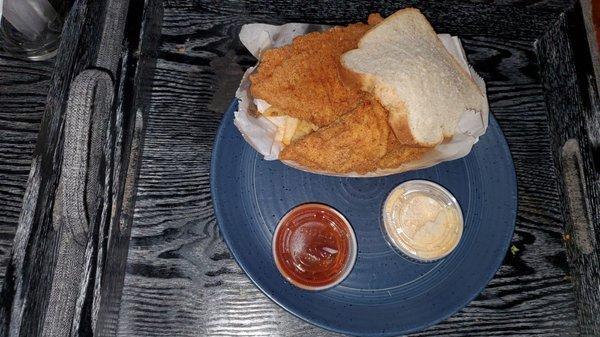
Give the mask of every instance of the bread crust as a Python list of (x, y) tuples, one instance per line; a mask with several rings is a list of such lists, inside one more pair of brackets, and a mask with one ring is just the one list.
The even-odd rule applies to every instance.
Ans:
[(418, 147), (431, 147), (436, 145), (425, 146), (417, 141), (412, 135), (410, 130), (406, 108), (404, 108), (404, 113), (392, 114), (390, 113), (388, 117), (388, 122), (392, 131), (400, 143), (404, 145)]
[[(389, 113), (388, 121), (391, 128), (401, 144), (414, 147), (434, 147), (441, 142), (437, 142), (429, 144), (417, 141), (411, 131), (408, 119), (408, 111), (404, 103), (398, 104), (394, 107), (394, 112)], [(427, 31), (435, 37), (434, 42), (438, 47), (447, 52), (453, 66), (459, 73), (467, 83), (481, 95), (485, 95), (476, 84), (471, 76), (446, 49), (434, 30), (422, 13), (417, 8), (407, 8), (397, 11), (378, 24), (381, 24), (386, 21), (405, 14), (413, 13), (423, 18), (427, 24)], [(349, 84), (353, 82), (358, 83), (362, 90), (373, 93), (376, 99), (383, 105), (383, 102), (379, 99), (376, 91), (378, 87), (376, 78), (370, 74), (358, 73), (349, 68), (344, 59), (344, 53), (341, 58), (341, 63), (344, 70), (345, 82)], [(376, 25), (364, 34), (358, 43), (358, 49), (362, 48), (362, 42), (369, 37)], [(453, 134), (442, 134), (442, 141), (453, 137)]]
[[(392, 114), (388, 112), (388, 124), (398, 140), (401, 144), (413, 147), (423, 147), (423, 145), (417, 142), (410, 131), (407, 116), (407, 111), (403, 103), (402, 106), (396, 109), (404, 113), (396, 114)], [(374, 98), (381, 104), (381, 102), (376, 95), (369, 94), (374, 89), (376, 79), (370, 75), (357, 73), (349, 69), (344, 65), (341, 68), (340, 74), (342, 81), (346, 86), (363, 91)], [(343, 64), (343, 59), (341, 59), (341, 63)]]

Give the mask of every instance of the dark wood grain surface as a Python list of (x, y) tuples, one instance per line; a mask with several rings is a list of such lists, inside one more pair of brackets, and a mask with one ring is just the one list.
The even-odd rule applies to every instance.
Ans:
[(596, 77), (585, 29), (581, 23), (584, 21), (582, 13), (577, 7), (561, 17), (536, 44), (540, 62), (542, 79), (548, 104), (550, 130), (555, 161), (559, 172), (558, 186), (562, 190), (567, 207), (563, 208), (564, 216), (566, 220), (565, 238), (571, 273), (577, 300), (581, 333), (588, 336), (600, 336), (600, 330), (600, 250), (600, 101)]
[[(560, 58), (568, 59), (574, 44), (565, 44), (562, 53), (552, 53), (559, 40), (546, 39), (546, 45), (533, 43), (553, 29), (568, 29), (570, 24), (558, 15), (571, 6), (571, 1), (542, 0), (445, 2), (385, 1), (341, 3), (330, 1), (320, 2), (281, 1), (267, 4), (260, 1), (231, 2), (189, 0), (163, 2), (162, 37), (157, 48), (155, 72), (146, 110), (148, 117), (124, 290), (118, 321), (118, 335), (125, 336), (328, 336), (334, 335), (297, 319), (276, 306), (253, 286), (231, 257), (220, 237), (213, 212), (209, 188), (209, 165), (213, 139), (222, 114), (230, 103), (244, 69), (256, 62), (237, 41), (237, 34), (242, 24), (252, 22), (309, 22), (341, 24), (364, 19), (369, 12), (380, 11), (385, 14), (406, 5), (421, 7), (438, 31), (460, 35), (471, 63), (487, 82), (491, 109), (503, 128), (513, 156), (519, 185), (519, 207), (512, 252), (507, 252), (503, 266), (481, 295), (467, 307), (447, 320), (416, 336), (528, 335), (563, 336), (595, 334), (598, 321), (597, 311), (582, 309), (582, 302), (596, 300), (585, 288), (593, 285), (598, 255), (583, 254), (577, 242), (573, 224), (563, 219), (571, 214), (565, 211), (561, 170), (556, 154), (562, 143), (550, 139), (549, 133), (561, 140), (579, 134), (584, 126), (579, 119), (558, 114), (575, 102), (583, 106), (584, 115), (598, 118), (597, 96), (590, 95), (584, 103), (562, 98), (580, 95), (589, 83), (575, 83), (577, 77), (566, 77), (566, 86), (553, 72), (573, 75), (580, 68), (561, 67)], [(49, 85), (52, 62), (34, 63), (18, 60), (0, 53), (0, 286), (14, 234)], [(597, 170), (597, 130), (587, 131), (591, 138), (581, 143), (589, 161), (583, 166)], [(597, 175), (589, 179), (588, 193), (598, 199)], [(547, 63), (537, 61), (536, 52), (554, 54)], [(572, 266), (568, 266), (565, 250), (565, 237)], [(561, 125), (579, 128), (565, 132)], [(571, 269), (584, 263), (588, 269)], [(593, 221), (597, 221), (597, 208), (593, 209)], [(556, 118), (548, 119), (549, 110)], [(549, 96), (548, 88), (556, 90)]]
[(364, 20), (369, 12), (380, 11), (387, 14), (406, 4), (422, 7), (437, 30), (461, 35), (470, 61), (487, 82), (491, 109), (505, 132), (514, 160), (518, 180), (519, 206), (512, 252), (507, 252), (503, 265), (486, 289), (469, 306), (447, 320), (417, 335), (423, 336), (524, 335), (569, 336), (579, 334), (576, 304), (563, 241), (563, 200), (559, 192), (550, 141), (546, 103), (533, 44), (571, 3), (558, 1), (492, 1), (467, 3), (452, 1), (422, 3), (382, 1), (350, 3), (281, 1), (276, 4), (259, 1), (234, 2), (202, 1), (165, 1), (161, 42), (149, 107), (146, 133), (119, 325), (119, 336), (265, 336), (329, 336), (333, 334), (307, 324), (280, 309), (254, 287), (232, 259), (220, 237), (212, 206), (209, 187), (209, 165), (213, 139), (222, 115), (230, 103), (244, 69), (255, 62), (238, 42), (237, 35), (242, 24), (252, 22), (312, 22), (334, 24)]
[[(75, 267), (73, 260), (58, 260), (56, 252), (62, 241), (60, 231), (53, 225), (57, 218), (54, 213), (54, 198), (61, 168), (65, 111), (69, 94), (71, 81), (82, 71), (101, 59), (99, 45), (105, 38), (99, 38), (103, 16), (102, 5), (98, 2), (88, 4), (87, 0), (77, 0), (67, 17), (55, 63), (55, 68), (52, 74), (37, 143), (33, 152), (32, 168), (24, 195), (24, 200), (8, 266), (0, 300), (0, 335), (23, 336), (35, 336), (42, 335), (45, 328), (54, 324), (45, 325), (45, 313), (48, 307), (56, 310), (63, 302), (50, 302), (52, 287), (60, 287), (59, 283), (54, 275), (55, 265), (63, 267)], [(81, 288), (73, 285), (86, 278), (75, 275), (67, 280), (72, 284), (62, 287), (76, 294), (88, 284), (84, 281)], [(100, 202), (93, 206), (88, 205), (87, 214), (100, 214), (104, 208)], [(64, 319), (66, 331), (70, 331), (71, 322), (76, 327), (80, 322), (79, 318)], [(103, 183), (102, 179), (96, 179), (99, 171), (86, 175), (86, 180), (93, 177), (98, 186)], [(99, 154), (104, 159), (105, 149), (92, 147), (95, 156)], [(91, 250), (84, 250), (86, 262), (96, 260), (89, 254)], [(92, 221), (90, 228), (96, 228), (101, 216)], [(66, 308), (62, 312), (71, 312), (72, 307)], [(87, 189), (94, 190), (95, 183)], [(95, 230), (91, 237), (96, 238)], [(101, 52), (107, 52), (106, 47)], [(112, 138), (109, 133), (106, 138)]]
[[(112, 0), (106, 2), (77, 0), (66, 18), (45, 105), (17, 227), (0, 299), (0, 336), (69, 336), (114, 335), (125, 268), (132, 208), (135, 200), (132, 196), (135, 187), (143, 126), (144, 96), (141, 92), (153, 82), (147, 81), (144, 68), (146, 51), (139, 37), (145, 14), (161, 19), (154, 11), (145, 11), (154, 1), (134, 0), (130, 1)], [(124, 206), (121, 198), (124, 194), (128, 195)], [(150, 28), (152, 20), (147, 20), (145, 27)]]
[(0, 289), (3, 283), (10, 252), (15, 234), (33, 154), (36, 144), (40, 123), (45, 106), (53, 65), (53, 60), (41, 62), (24, 61), (10, 56), (4, 52), (0, 52)]

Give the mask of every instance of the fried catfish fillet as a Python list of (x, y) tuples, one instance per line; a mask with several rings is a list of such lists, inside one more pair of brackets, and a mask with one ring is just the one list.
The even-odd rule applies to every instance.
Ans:
[(360, 87), (343, 81), (345, 69), (341, 66), (340, 56), (347, 51), (356, 48), (359, 40), (372, 26), (384, 19), (378, 14), (371, 14), (367, 24), (359, 23), (343, 27), (335, 27), (323, 32), (314, 32), (295, 38), (292, 44), (264, 52), (256, 72), (250, 76), (252, 96), (267, 101), (272, 107), (262, 113), (266, 116), (288, 116), (298, 119), (298, 125), (292, 137), (287, 141), (278, 159), (291, 161), (313, 170), (338, 173), (357, 173), (362, 174), (380, 169), (396, 168), (405, 162), (419, 158), (427, 149), (403, 147), (393, 134), (387, 122), (388, 112), (371, 96), (361, 91)]
[(339, 60), (342, 54), (357, 47), (358, 40), (375, 24), (383, 20), (379, 14), (369, 16), (369, 24), (358, 23), (343, 27), (335, 27), (323, 32), (314, 32), (294, 38), (292, 44), (278, 48), (266, 50), (261, 56), (260, 63), (256, 72), (250, 76), (251, 86), (251, 93), (253, 97), (265, 100), (277, 108), (280, 113), (309, 122), (319, 127), (327, 126), (337, 120), (340, 116), (353, 110), (359, 102), (362, 94), (358, 88), (344, 85), (341, 78), (342, 66)]
[(398, 140), (390, 128), (387, 144), (387, 151), (385, 155), (379, 159), (377, 166), (381, 169), (394, 169), (399, 167), (403, 164), (420, 158), (431, 149), (420, 147), (407, 147), (402, 145)]
[(281, 151), (279, 158), (295, 162), (313, 170), (341, 173), (355, 172), (361, 174), (376, 170), (379, 161), (387, 152), (388, 137), (391, 131), (387, 122), (387, 112), (379, 103), (372, 99), (361, 99), (358, 106), (353, 111), (342, 116), (330, 125), (323, 127), (292, 143)]

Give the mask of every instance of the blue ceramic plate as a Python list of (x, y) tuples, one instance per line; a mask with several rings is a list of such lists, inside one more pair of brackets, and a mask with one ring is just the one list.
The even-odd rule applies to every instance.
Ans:
[[(514, 168), (508, 147), (497, 122), (491, 117), (489, 128), (468, 156), (427, 169), (379, 178), (339, 178), (306, 173), (286, 166), (277, 161), (266, 161), (246, 143), (233, 123), (233, 113), (238, 106), (234, 103), (225, 114), (214, 144), (211, 171), (211, 186), (215, 212), (223, 237), (236, 260), (252, 281), (270, 298), (289, 312), (309, 322), (330, 330), (355, 335), (399, 335), (423, 329), (448, 317), (465, 306), (482, 291), (502, 263), (512, 237), (516, 214), (517, 192)], [(355, 231), (358, 244), (358, 254), (355, 266), (347, 278), (338, 286), (322, 292), (308, 292), (295, 287), (283, 279), (275, 266), (271, 252), (271, 240), (278, 220), (292, 207), (305, 202), (319, 202), (331, 205), (347, 217)], [(463, 237), (457, 248), (446, 258), (430, 263), (418, 263), (405, 258), (388, 245), (380, 228), (382, 205), (388, 193), (399, 183), (413, 179), (426, 179), (442, 185), (452, 193), (461, 205), (465, 220)]]

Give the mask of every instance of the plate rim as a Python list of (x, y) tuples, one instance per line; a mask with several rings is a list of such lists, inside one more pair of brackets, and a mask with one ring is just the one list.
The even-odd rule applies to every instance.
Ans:
[[(478, 290), (466, 301), (457, 305), (454, 305), (455, 309), (435, 320), (412, 329), (402, 330), (386, 331), (382, 333), (357, 333), (356, 331), (346, 330), (333, 326), (329, 326), (293, 310), (278, 300), (266, 290), (252, 277), (250, 272), (240, 262), (238, 254), (231, 247), (231, 239), (227, 233), (222, 229), (223, 218), (220, 207), (215, 201), (215, 196), (218, 192), (216, 185), (216, 159), (217, 147), (223, 139), (219, 136), (227, 126), (226, 119), (235, 112), (238, 100), (234, 99), (222, 116), (220, 123), (215, 135), (211, 152), (211, 158), (209, 178), (211, 196), (211, 200), (220, 235), (223, 239), (229, 251), (232, 255), (236, 263), (252, 283), (255, 286), (269, 299), (285, 311), (302, 320), (308, 323), (328, 331), (355, 336), (395, 336), (423, 331), (445, 320), (461, 311), (466, 307), (478, 296), (482, 293), (496, 275), (498, 271), (502, 266), (505, 256), (499, 254), (493, 268), (494, 272)], [(515, 232), (519, 201), (518, 184), (514, 160), (505, 136), (499, 124), (491, 111), (489, 117), (490, 123), (496, 123), (500, 132), (501, 144), (510, 158), (510, 167), (512, 168), (510, 176), (512, 180), (511, 186), (514, 186), (514, 210), (512, 213), (512, 224), (510, 233), (505, 240), (506, 252), (509, 247)]]

